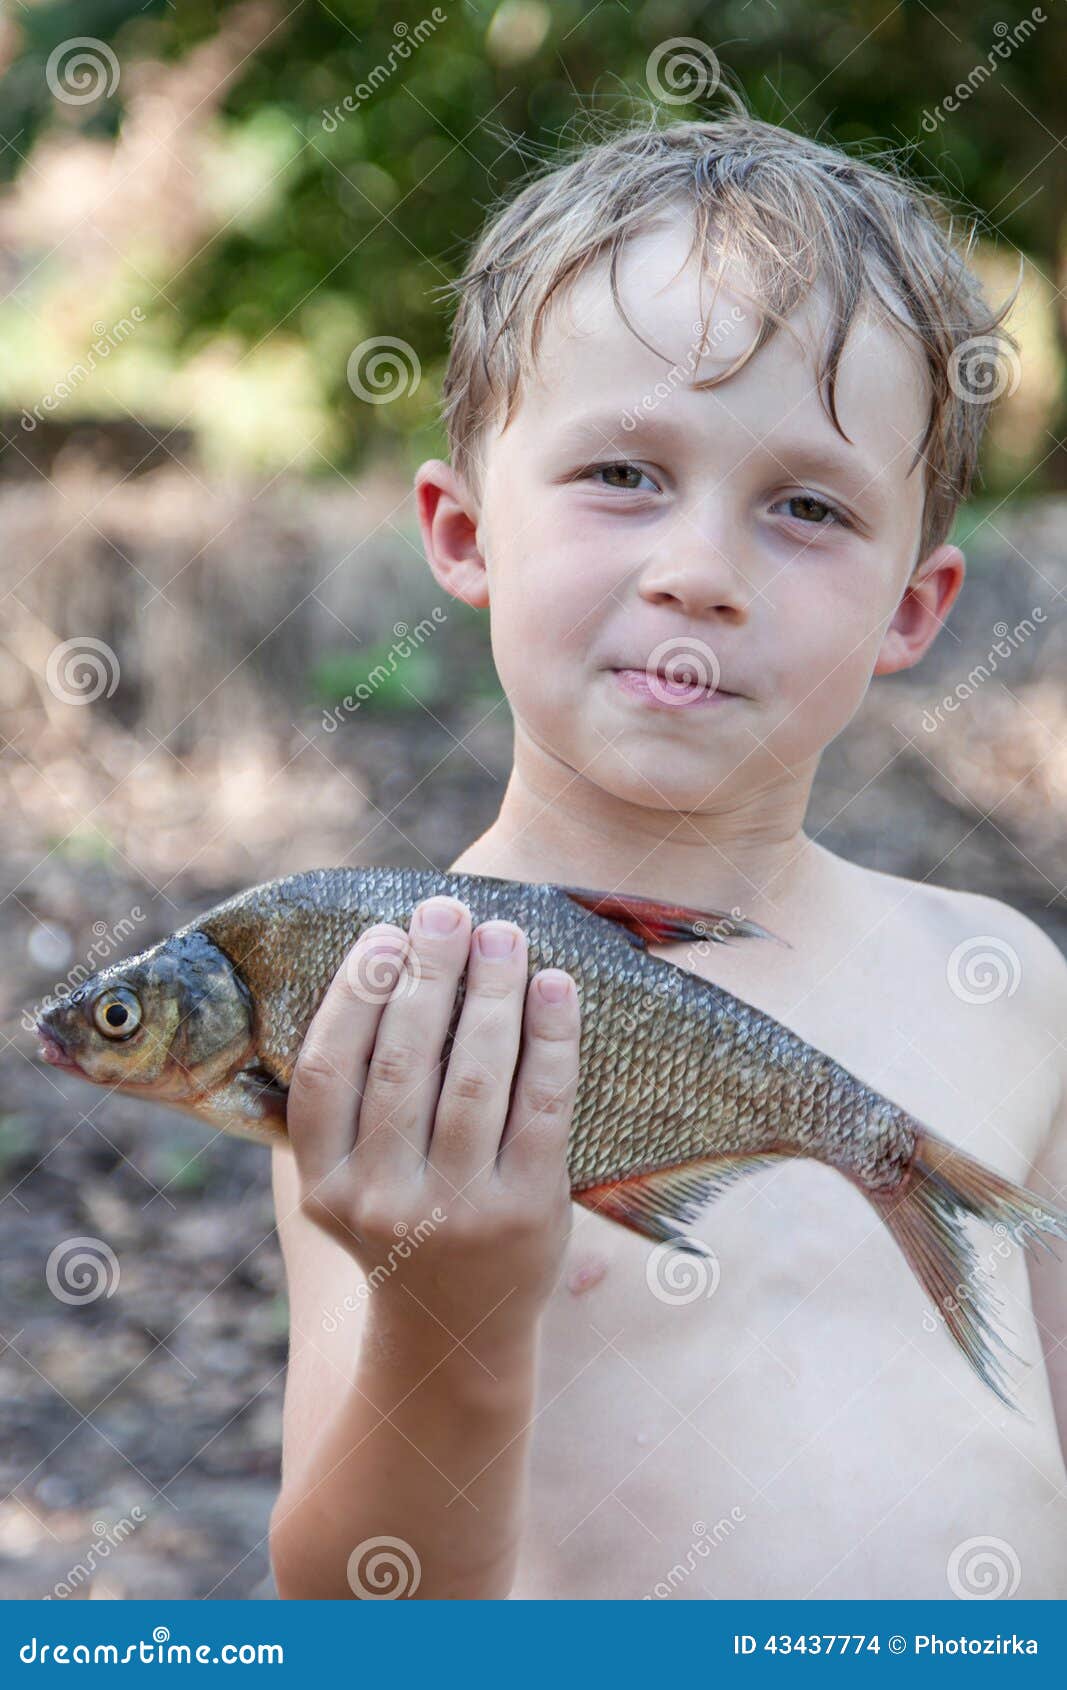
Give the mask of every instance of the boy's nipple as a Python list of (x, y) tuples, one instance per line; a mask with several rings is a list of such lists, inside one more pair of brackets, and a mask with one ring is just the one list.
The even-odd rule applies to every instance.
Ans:
[(569, 1273), (566, 1280), (567, 1290), (573, 1295), (580, 1295), (589, 1290), (602, 1280), (608, 1268), (608, 1258), (597, 1252), (582, 1255)]

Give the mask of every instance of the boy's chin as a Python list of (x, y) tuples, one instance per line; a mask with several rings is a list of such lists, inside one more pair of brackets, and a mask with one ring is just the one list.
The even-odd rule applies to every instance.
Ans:
[(607, 794), (622, 802), (661, 812), (690, 812), (717, 807), (738, 785), (736, 760), (708, 758), (698, 766), (672, 766), (667, 756), (633, 756), (629, 751), (625, 759), (609, 751), (585, 768), (586, 777)]

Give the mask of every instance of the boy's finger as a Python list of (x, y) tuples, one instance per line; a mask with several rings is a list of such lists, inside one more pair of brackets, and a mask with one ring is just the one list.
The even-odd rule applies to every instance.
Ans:
[(558, 969), (543, 969), (534, 976), (527, 991), (520, 1058), (513, 1097), (497, 1161), (498, 1173), (510, 1183), (554, 1183), (564, 1169), (579, 1075), (580, 1014), (575, 984), (571, 976)]
[(461, 1186), (492, 1170), (508, 1111), (509, 1096), (519, 1050), (528, 967), (526, 934), (512, 921), (494, 920), (483, 923), (473, 933), (463, 1005), (442, 1083), (430, 1142), (429, 1159), (453, 1185)]
[(408, 940), (402, 929), (379, 923), (362, 934), (336, 972), (310, 1024), (295, 1065), (287, 1101), (287, 1120), (289, 1137), (305, 1187), (313, 1187), (350, 1154), (355, 1141), (367, 1070), (383, 1009), (401, 973)]
[[(452, 896), (436, 895), (417, 905), (411, 917), (403, 976), (389, 998), (380, 1019), (364, 1085), (363, 1104), (354, 1155), (367, 1179), (397, 1179), (422, 1169), (429, 1143), (440, 1083), (440, 1058), (470, 944), (470, 913), (466, 905)], [(436, 924), (441, 916), (448, 918), (448, 926)]]

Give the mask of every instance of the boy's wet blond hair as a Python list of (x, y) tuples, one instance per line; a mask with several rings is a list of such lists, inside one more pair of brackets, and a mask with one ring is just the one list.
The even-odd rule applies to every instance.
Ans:
[(752, 117), (734, 90), (722, 88), (734, 111), (715, 120), (630, 126), (538, 176), (491, 218), (453, 290), (459, 296), (444, 387), (444, 417), (454, 467), (477, 497), (481, 486), (481, 456), (489, 426), (510, 421), (524, 379), (533, 369), (546, 309), (561, 289), (599, 259), (610, 257), (610, 283), (617, 310), (630, 325), (618, 296), (617, 267), (624, 241), (681, 208), (694, 215), (693, 245), (713, 274), (734, 259), (749, 275), (762, 323), (752, 346), (724, 372), (692, 384), (697, 391), (725, 381), (761, 348), (819, 280), (829, 289), (830, 329), (816, 373), (825, 409), (840, 434), (835, 402), (837, 366), (853, 319), (862, 305), (875, 300), (919, 346), (929, 375), (930, 405), (927, 429), (908, 472), (925, 459), (927, 484), (917, 563), (943, 542), (976, 477), (978, 452), (992, 400), (1003, 390), (1018, 343), (1001, 327), (1021, 284), (995, 312), (966, 260), (977, 233), (972, 224), (962, 253), (952, 244), (953, 220), (941, 202), (883, 162), (876, 164)]

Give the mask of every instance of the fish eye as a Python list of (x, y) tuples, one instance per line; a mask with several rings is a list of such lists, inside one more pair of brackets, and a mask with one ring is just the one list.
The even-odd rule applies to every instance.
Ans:
[(142, 1019), (141, 1005), (136, 995), (125, 986), (106, 989), (93, 1003), (93, 1020), (98, 1031), (107, 1038), (120, 1040), (130, 1037), (140, 1026)]

